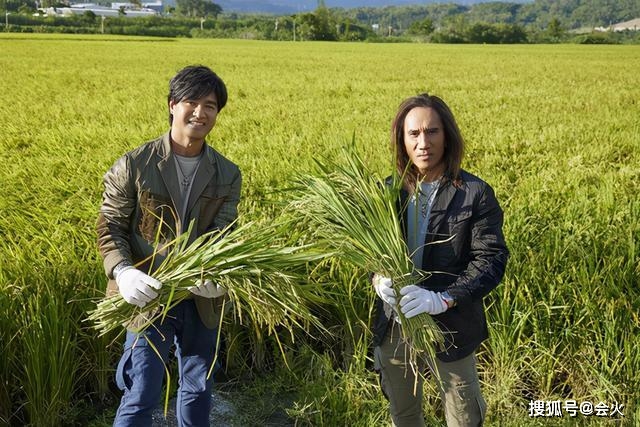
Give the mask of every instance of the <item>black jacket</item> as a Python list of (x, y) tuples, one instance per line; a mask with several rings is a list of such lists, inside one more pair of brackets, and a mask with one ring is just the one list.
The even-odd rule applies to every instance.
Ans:
[[(436, 194), (431, 211), (421, 267), (432, 275), (418, 285), (437, 292), (446, 291), (456, 300), (457, 305), (443, 313), (434, 317), (444, 334), (446, 347), (436, 354), (439, 359), (446, 362), (462, 359), (470, 354), (489, 336), (482, 298), (498, 285), (503, 276), (509, 254), (502, 231), (503, 213), (492, 189), (488, 184), (472, 174), (461, 171), (462, 185), (457, 188), (449, 179), (443, 179)], [(374, 345), (379, 345), (384, 337), (390, 319), (385, 313), (383, 301), (378, 298), (374, 326)], [(406, 209), (399, 209), (404, 232), (406, 238)], [(402, 192), (399, 206), (407, 206), (408, 193)]]

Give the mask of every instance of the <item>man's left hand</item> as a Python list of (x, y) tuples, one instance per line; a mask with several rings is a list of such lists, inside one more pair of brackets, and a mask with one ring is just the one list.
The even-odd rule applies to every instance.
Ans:
[(227, 289), (215, 283), (209, 279), (204, 280), (196, 279), (196, 285), (189, 288), (188, 287), (189, 291), (196, 295), (206, 298), (217, 298), (222, 296), (227, 293)]
[(415, 285), (409, 285), (404, 287), (399, 291), (402, 296), (399, 303), (401, 311), (407, 319), (422, 313), (427, 313), (431, 315), (436, 315), (445, 312), (448, 308), (447, 303), (440, 297), (439, 293), (433, 292)]

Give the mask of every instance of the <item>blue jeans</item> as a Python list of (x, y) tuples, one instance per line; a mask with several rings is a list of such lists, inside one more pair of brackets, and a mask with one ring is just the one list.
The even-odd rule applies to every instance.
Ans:
[(193, 300), (185, 300), (170, 310), (162, 323), (156, 322), (140, 334), (127, 331), (123, 354), (118, 365), (116, 373), (116, 384), (124, 392), (113, 425), (118, 427), (129, 426), (141, 427), (152, 425), (152, 411), (160, 404), (165, 368), (171, 347), (175, 344), (175, 353), (178, 362), (179, 376), (176, 415), (180, 427), (209, 425), (208, 417), (211, 409), (213, 377), (214, 371), (207, 377), (214, 359), (217, 331), (206, 328), (201, 321)]

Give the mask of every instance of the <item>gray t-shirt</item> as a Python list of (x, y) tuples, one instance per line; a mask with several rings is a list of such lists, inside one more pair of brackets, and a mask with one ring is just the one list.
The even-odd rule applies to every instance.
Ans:
[(416, 268), (422, 268), (422, 259), (424, 246), (428, 225), (430, 212), (434, 201), (438, 186), (440, 181), (438, 180), (431, 182), (424, 182), (420, 184), (420, 189), (413, 194), (409, 199), (407, 220), (407, 244), (411, 258)]
[(180, 192), (181, 201), (180, 212), (180, 218), (182, 224), (186, 215), (186, 209), (188, 202), (188, 200), (192, 186), (202, 155), (191, 157), (181, 156), (174, 153), (174, 158), (176, 162), (176, 166)]

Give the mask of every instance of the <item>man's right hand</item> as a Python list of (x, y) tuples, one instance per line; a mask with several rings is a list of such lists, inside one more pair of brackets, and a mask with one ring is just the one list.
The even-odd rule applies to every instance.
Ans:
[(374, 274), (372, 282), (375, 290), (377, 294), (382, 300), (390, 305), (395, 308), (397, 303), (394, 290), (392, 286), (392, 279), (376, 274)]
[(154, 289), (161, 289), (162, 283), (138, 269), (132, 267), (128, 267), (119, 272), (115, 278), (120, 293), (125, 301), (142, 308), (150, 301), (158, 296)]

